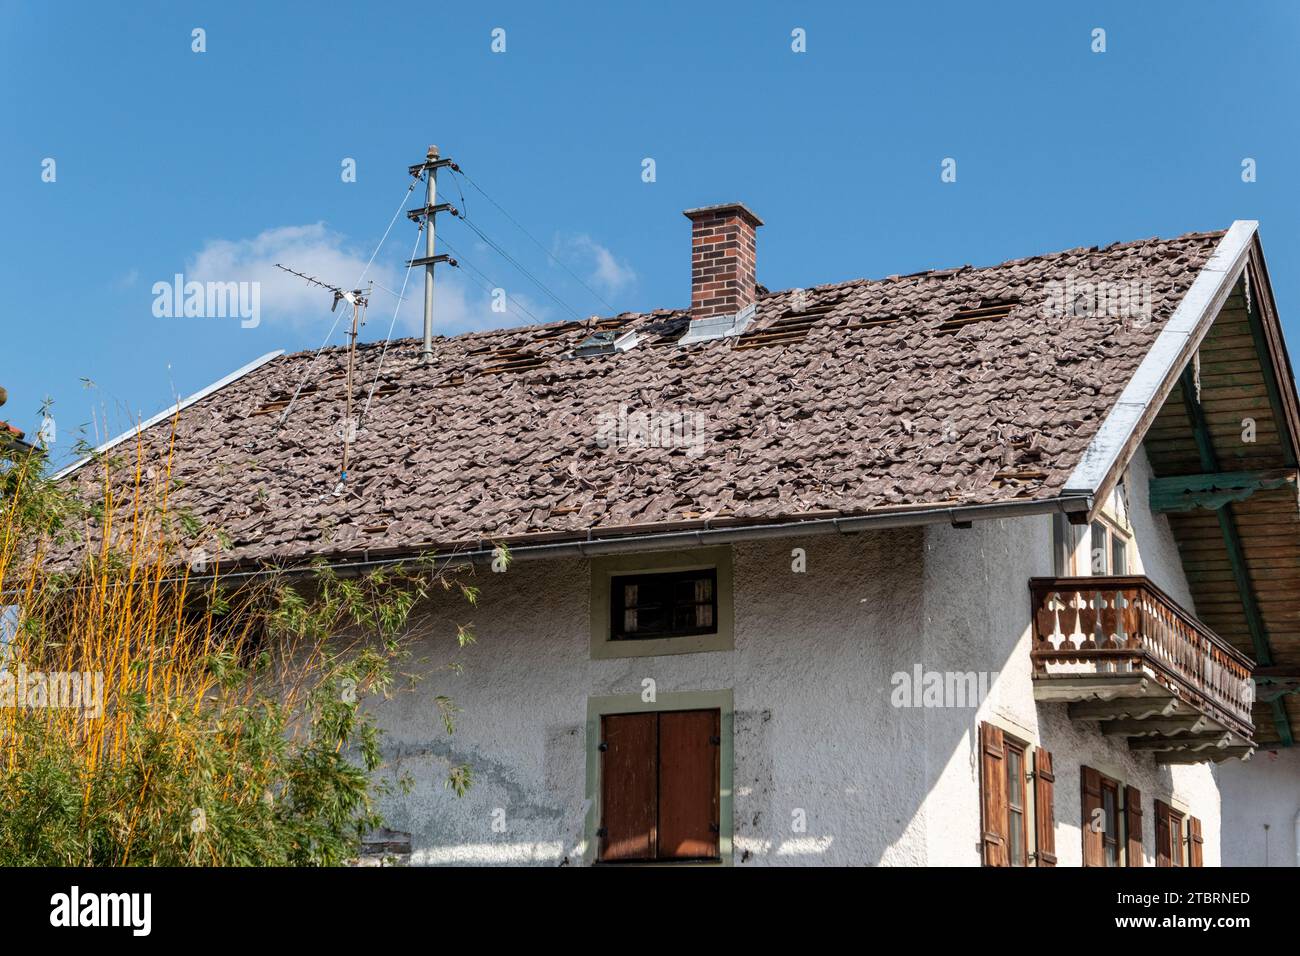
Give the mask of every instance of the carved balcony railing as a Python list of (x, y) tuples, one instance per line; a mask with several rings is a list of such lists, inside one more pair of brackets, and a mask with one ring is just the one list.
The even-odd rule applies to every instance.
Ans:
[[(1034, 623), (1032, 653), (1037, 699), (1110, 702), (1070, 707), (1072, 717), (1118, 721), (1105, 732), (1129, 732), (1134, 749), (1198, 751), (1219, 750), (1238, 755), (1252, 748), (1253, 662), (1195, 618), (1144, 576), (1031, 578)], [(1150, 725), (1139, 724), (1143, 718), (1156, 718)]]

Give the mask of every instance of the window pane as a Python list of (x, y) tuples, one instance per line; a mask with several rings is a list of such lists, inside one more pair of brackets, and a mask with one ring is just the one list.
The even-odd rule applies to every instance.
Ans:
[(1023, 808), (1023, 787), (1022, 756), (1019, 751), (1008, 748), (1007, 753), (1008, 793), (1008, 802), (1012, 805)]
[(1021, 812), (1012, 809), (1009, 813), (1009, 824), (1008, 845), (1009, 861), (1011, 866), (1022, 866), (1025, 858), (1024, 818)]
[(683, 572), (652, 573), (614, 577), (611, 581), (611, 639), (645, 639), (709, 633), (714, 630), (716, 618), (716, 570), (710, 568)]
[(1127, 541), (1118, 535), (1112, 535), (1111, 546), (1111, 573), (1117, 575), (1127, 574)]

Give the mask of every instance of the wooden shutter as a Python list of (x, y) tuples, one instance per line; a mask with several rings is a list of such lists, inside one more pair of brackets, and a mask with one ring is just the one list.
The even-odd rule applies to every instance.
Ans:
[(981, 820), (983, 855), (984, 864), (990, 866), (1009, 866), (1007, 845), (1008, 803), (1004, 738), (1002, 730), (990, 724), (980, 723), (981, 758)]
[(601, 804), (600, 861), (654, 860), (657, 850), (656, 828), (658, 725), (656, 713), (604, 715), (601, 722)]
[(1169, 806), (1158, 800), (1154, 804), (1155, 815), (1156, 849), (1156, 867), (1170, 867), (1172, 863), (1170, 855), (1170, 823)]
[(659, 716), (659, 779), (658, 860), (713, 859), (719, 856), (720, 802), (719, 769), (720, 743), (720, 712), (715, 710), (663, 712)]
[(1200, 820), (1195, 817), (1188, 817), (1188, 826), (1189, 866), (1196, 867), (1203, 867), (1203, 840)]
[(1104, 818), (1097, 813), (1102, 807), (1101, 778), (1099, 771), (1088, 767), (1081, 767), (1082, 826), (1083, 866), (1105, 866), (1105, 849), (1101, 830), (1095, 829), (1096, 821), (1101, 820), (1104, 826)]
[(1125, 809), (1124, 813), (1126, 840), (1126, 867), (1144, 867), (1143, 855), (1141, 793), (1136, 787), (1125, 786)]
[(1054, 867), (1058, 861), (1055, 852), (1054, 782), (1051, 753), (1041, 748), (1036, 748), (1034, 753), (1036, 857), (1036, 865), (1040, 867)]

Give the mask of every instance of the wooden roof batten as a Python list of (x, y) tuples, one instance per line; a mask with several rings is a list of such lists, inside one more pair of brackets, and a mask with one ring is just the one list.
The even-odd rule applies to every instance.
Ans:
[[(1300, 404), (1272, 298), (1256, 224), (1252, 221), (1237, 221), (1224, 236), (1122, 394), (1066, 485), (1067, 492), (1090, 495), (1098, 511), (1159, 418), (1166, 427), (1177, 417), (1194, 442), (1177, 466), (1161, 473), (1161, 459), (1171, 457), (1151, 447), (1147, 450), (1156, 474), (1148, 488), (1152, 510), (1169, 515), (1187, 568), (1187, 547), (1203, 548), (1210, 542), (1208, 526), (1194, 514), (1213, 513), (1221, 571), (1197, 569), (1196, 574), (1227, 576), (1231, 583), (1208, 585), (1187, 572), (1198, 609), (1220, 608), (1219, 614), (1245, 625), (1237, 646), (1248, 646), (1255, 657), (1256, 713), (1272, 725), (1281, 746), (1293, 746), (1296, 734), (1283, 699), (1300, 691), (1300, 659), (1279, 663), (1270, 634), (1268, 605), (1261, 602), (1248, 558), (1249, 540), (1270, 522), (1269, 509), (1283, 508), (1296, 521), (1300, 475), (1297, 469)], [(1252, 392), (1268, 402), (1259, 417), (1276, 430), (1276, 448), (1266, 467), (1223, 468), (1201, 395), (1201, 349), (1239, 285), (1251, 348), (1232, 351), (1231, 376), (1219, 376), (1232, 385), (1233, 399), (1212, 410), (1222, 440), (1226, 419)], [(1300, 536), (1293, 535), (1284, 542), (1297, 568), (1294, 576), (1300, 586)], [(1252, 514), (1245, 545), (1238, 512)], [(1292, 635), (1288, 647), (1300, 658), (1300, 645)], [(1167, 449), (1172, 441), (1167, 433), (1156, 442)], [(1258, 370), (1258, 384), (1242, 369)], [(1260, 450), (1251, 464), (1265, 463)]]

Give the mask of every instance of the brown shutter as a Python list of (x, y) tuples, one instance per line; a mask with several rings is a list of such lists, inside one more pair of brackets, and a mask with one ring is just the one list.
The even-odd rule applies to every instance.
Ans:
[(658, 722), (656, 713), (604, 715), (601, 722), (601, 808), (600, 861), (653, 860), (657, 850), (656, 829)]
[(1201, 828), (1201, 821), (1195, 817), (1188, 817), (1189, 865), (1193, 867), (1203, 867), (1203, 840)]
[(990, 866), (1009, 866), (1007, 841), (1008, 807), (1004, 738), (1002, 730), (990, 724), (980, 723), (981, 779), (981, 818), (983, 857), (984, 864)]
[(1058, 861), (1055, 852), (1054, 782), (1051, 753), (1041, 748), (1036, 748), (1034, 752), (1035, 797), (1036, 865), (1040, 867), (1054, 867)]
[(1105, 866), (1104, 844), (1102, 831), (1095, 828), (1099, 820), (1104, 827), (1104, 819), (1097, 813), (1102, 807), (1101, 781), (1099, 771), (1088, 767), (1081, 767), (1082, 824), (1083, 866)]
[(658, 860), (717, 858), (719, 854), (720, 802), (719, 762), (720, 758), (720, 711), (714, 710), (664, 712), (659, 715), (659, 779)]
[(1144, 863), (1143, 855), (1141, 793), (1136, 787), (1125, 786), (1125, 809), (1124, 813), (1126, 837), (1126, 867), (1142, 867)]
[(1156, 867), (1170, 867), (1172, 863), (1170, 855), (1170, 829), (1169, 806), (1158, 800), (1153, 804), (1156, 818), (1155, 824), (1156, 840)]

